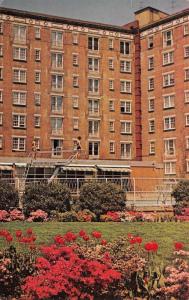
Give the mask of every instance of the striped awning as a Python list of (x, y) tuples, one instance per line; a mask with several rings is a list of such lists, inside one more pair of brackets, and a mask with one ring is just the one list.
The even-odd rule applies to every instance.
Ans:
[(95, 172), (96, 170), (96, 168), (91, 166), (92, 167), (88, 166), (65, 166), (60, 168), (62, 169), (60, 170), (65, 171), (71, 171), (86, 172)]
[(13, 170), (12, 166), (4, 165), (0, 165), (0, 170), (11, 170), (9, 171)]
[(124, 167), (118, 166), (114, 166), (116, 167), (112, 166), (113, 167), (108, 166), (99, 166), (100, 165), (96, 166), (99, 168), (98, 169), (104, 172), (117, 172), (130, 173), (131, 171), (130, 167), (126, 167), (122, 166)]

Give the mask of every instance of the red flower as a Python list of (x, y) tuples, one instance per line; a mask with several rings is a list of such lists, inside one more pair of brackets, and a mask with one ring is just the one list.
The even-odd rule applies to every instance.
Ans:
[(65, 240), (69, 242), (72, 242), (76, 240), (77, 239), (77, 235), (76, 235), (72, 232), (67, 232), (64, 236)]
[(79, 236), (82, 237), (86, 235), (86, 232), (83, 230), (82, 229), (79, 233)]
[(0, 236), (5, 237), (8, 235), (10, 235), (10, 234), (7, 230), (3, 229), (4, 230), (0, 230)]
[(32, 235), (33, 233), (32, 229), (30, 228), (28, 228), (26, 232), (28, 236), (29, 235)]
[(92, 234), (93, 237), (99, 239), (103, 236), (102, 235), (101, 232), (95, 231), (93, 231)]
[(174, 245), (176, 251), (182, 250), (184, 246), (185, 245), (181, 242), (175, 242)]
[(84, 241), (88, 241), (89, 240), (89, 236), (87, 235), (86, 235), (82, 236), (82, 237)]
[(63, 245), (65, 241), (64, 240), (62, 236), (58, 235), (54, 237), (54, 239), (55, 243), (60, 244), (62, 244)]
[(103, 246), (107, 245), (107, 241), (104, 239), (101, 240), (101, 245), (103, 245)]
[(7, 241), (8, 242), (12, 242), (13, 238), (10, 234), (5, 237)]
[(20, 238), (22, 235), (22, 231), (20, 230), (16, 230), (16, 234), (15, 232), (17, 238)]
[(158, 244), (156, 242), (152, 241), (147, 243), (144, 245), (145, 250), (149, 252), (156, 252), (158, 249)]

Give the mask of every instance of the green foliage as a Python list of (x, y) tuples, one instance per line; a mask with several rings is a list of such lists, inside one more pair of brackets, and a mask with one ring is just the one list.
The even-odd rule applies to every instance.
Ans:
[(80, 192), (79, 205), (81, 210), (85, 209), (89, 209), (91, 211), (96, 214), (96, 215), (99, 220), (100, 215), (107, 213), (109, 211), (113, 212), (114, 211), (120, 211), (124, 209), (126, 204), (125, 195), (124, 191), (120, 189), (117, 185), (110, 183), (98, 183), (92, 182), (90, 183), (84, 184)]
[(177, 205), (184, 207), (185, 207), (189, 206), (189, 180), (181, 180), (176, 186), (173, 191), (172, 194), (172, 195), (175, 199)]
[(0, 181), (0, 210), (5, 210), (9, 211), (11, 207), (12, 208), (18, 207), (19, 202), (19, 198), (18, 193), (15, 189), (14, 186), (3, 181)]
[(53, 183), (49, 184), (45, 183), (40, 183), (42, 184), (35, 185), (31, 185), (26, 188), (23, 198), (24, 207), (24, 211), (27, 216), (33, 211), (40, 209), (48, 213), (48, 215), (51, 211), (55, 210), (58, 212), (62, 212), (69, 211), (70, 209), (70, 205), (71, 195), (70, 191), (68, 187), (59, 183)]

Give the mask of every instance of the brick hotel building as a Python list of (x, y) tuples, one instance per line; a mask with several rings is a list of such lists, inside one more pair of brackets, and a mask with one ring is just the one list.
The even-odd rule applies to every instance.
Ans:
[[(22, 176), (27, 165), (31, 158), (33, 140), (38, 148), (36, 160), (32, 162), (31, 170), (40, 176), (49, 176), (58, 162), (64, 165), (61, 170), (63, 176), (127, 176), (132, 170), (132, 176), (160, 177), (169, 176), (183, 177), (189, 175), (189, 10), (185, 10), (173, 15), (169, 15), (156, 9), (148, 7), (135, 13), (135, 21), (122, 26), (116, 26), (70, 19), (5, 8), (0, 8), (0, 176), (6, 176), (13, 173)], [(78, 160), (67, 163), (73, 152), (78, 135), (82, 137), (81, 142), (82, 150)]]

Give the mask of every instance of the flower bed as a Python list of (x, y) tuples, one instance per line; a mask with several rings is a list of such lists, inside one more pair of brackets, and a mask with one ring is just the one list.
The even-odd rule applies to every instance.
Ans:
[(111, 243), (107, 242), (99, 231), (94, 231), (90, 234), (83, 230), (81, 230), (76, 234), (70, 231), (63, 235), (61, 234), (54, 236), (52, 243), (47, 245), (38, 246), (36, 242), (37, 237), (33, 230), (29, 228), (24, 233), (20, 230), (16, 230), (13, 235), (8, 230), (0, 230), (0, 237), (4, 242), (4, 247), (1, 252), (0, 259), (0, 280), (1, 284), (0, 295), (0, 299), (9, 299), (9, 297), (26, 300), (49, 299), (79, 299), (110, 299), (114, 300), (119, 299), (177, 299), (184, 300), (189, 298), (189, 262), (188, 264), (189, 253), (185, 244), (180, 242), (173, 242), (173, 254), (172, 261), (169, 266), (164, 266), (156, 265), (155, 257), (160, 247), (156, 241), (149, 241), (144, 243), (142, 237), (130, 234)]

